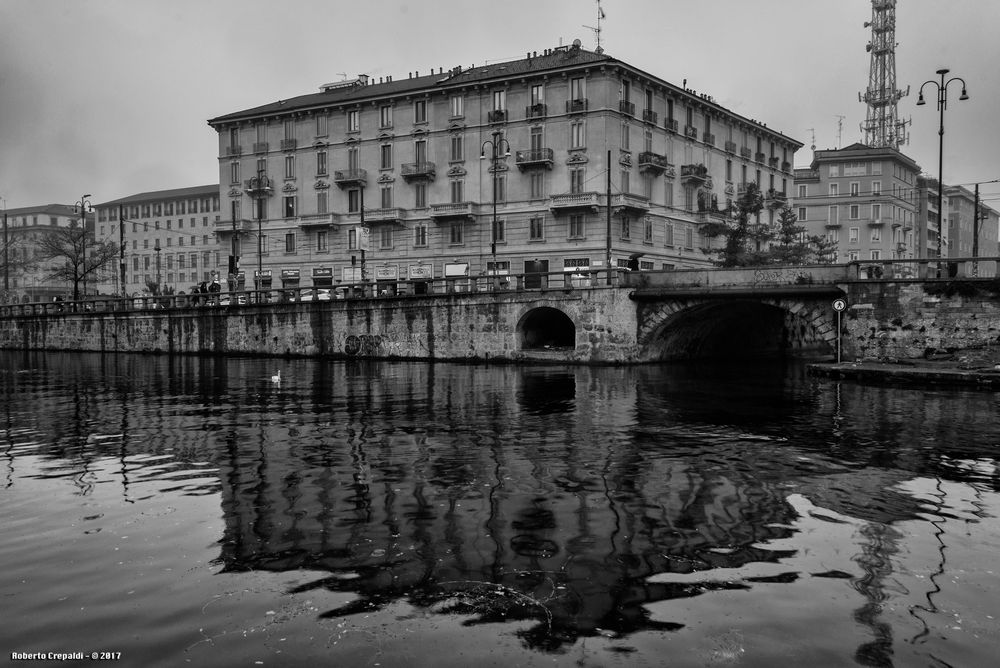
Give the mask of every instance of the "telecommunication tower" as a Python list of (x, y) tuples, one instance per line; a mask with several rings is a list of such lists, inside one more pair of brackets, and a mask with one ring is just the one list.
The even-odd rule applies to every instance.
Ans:
[(896, 0), (872, 0), (872, 17), (870, 22), (865, 22), (864, 27), (871, 27), (871, 39), (866, 48), (871, 55), (868, 88), (863, 94), (859, 94), (859, 100), (867, 104), (866, 120), (861, 126), (866, 145), (873, 147), (888, 147), (897, 149), (908, 141), (906, 127), (910, 121), (901, 120), (898, 115), (897, 102), (909, 92), (909, 86), (905, 92), (897, 90), (895, 64), (895, 16)]

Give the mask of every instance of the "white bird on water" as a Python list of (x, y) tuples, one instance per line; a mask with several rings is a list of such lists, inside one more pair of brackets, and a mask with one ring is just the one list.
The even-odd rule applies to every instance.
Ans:
[(276, 384), (280, 384), (281, 382), (281, 373), (280, 368), (276, 373), (276, 374), (271, 377), (271, 382)]

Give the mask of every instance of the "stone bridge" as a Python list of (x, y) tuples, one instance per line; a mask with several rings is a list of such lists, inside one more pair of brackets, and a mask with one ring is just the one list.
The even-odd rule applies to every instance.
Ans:
[[(174, 299), (165, 304), (98, 301), (76, 310), (72, 304), (0, 305), (0, 348), (182, 354), (239, 354), (486, 361), (596, 363), (638, 363), (685, 359), (814, 354), (835, 356), (839, 337), (843, 359), (920, 357), (930, 351), (978, 348), (1000, 344), (1000, 285), (996, 278), (921, 277), (910, 268), (879, 263), (878, 271), (859, 263), (775, 268), (717, 269), (597, 274), (586, 277), (555, 275), (528, 288), (519, 276), (509, 290), (456, 289), (455, 285), (432, 286), (418, 294), (403, 290), (392, 296), (359, 295), (344, 299), (195, 307)], [(835, 300), (844, 300), (845, 311), (834, 310)]]

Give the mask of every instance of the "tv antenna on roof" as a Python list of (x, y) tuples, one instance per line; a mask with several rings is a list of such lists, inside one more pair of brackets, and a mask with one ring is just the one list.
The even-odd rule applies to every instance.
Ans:
[(846, 117), (843, 115), (834, 115), (838, 120), (838, 143), (837, 148), (840, 150), (842, 142), (842, 134), (843, 122)]
[(603, 53), (603, 49), (601, 46), (601, 33), (602, 29), (601, 25), (601, 21), (606, 18), (605, 14), (601, 6), (601, 0), (596, 0), (597, 6), (597, 26), (595, 27), (584, 25), (584, 27), (594, 31), (597, 44), (595, 51), (595, 53), (599, 54)]

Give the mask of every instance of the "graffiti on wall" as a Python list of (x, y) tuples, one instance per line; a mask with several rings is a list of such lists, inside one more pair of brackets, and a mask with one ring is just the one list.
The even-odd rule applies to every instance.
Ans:
[(350, 335), (345, 339), (344, 348), (345, 354), (352, 356), (364, 356), (375, 355), (379, 353), (382, 346), (382, 337), (379, 335), (366, 335)]

